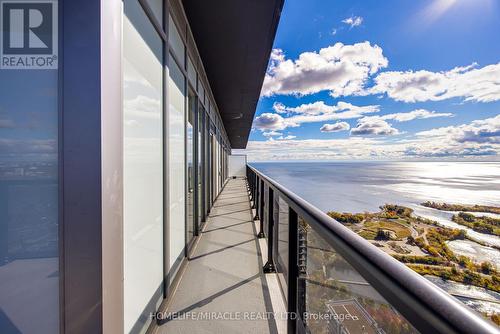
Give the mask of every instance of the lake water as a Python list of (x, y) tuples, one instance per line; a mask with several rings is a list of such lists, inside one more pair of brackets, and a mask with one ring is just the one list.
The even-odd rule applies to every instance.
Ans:
[[(500, 206), (500, 163), (476, 162), (280, 162), (264, 163), (250, 163), (260, 171), (275, 180), (307, 201), (324, 211), (356, 212), (379, 211), (379, 206), (387, 203), (404, 205), (412, 208), (419, 215), (436, 221), (443, 226), (464, 229), (470, 238), (489, 245), (500, 247), (500, 237), (479, 233), (451, 221), (452, 212), (441, 211), (421, 206), (420, 203), (430, 200), (458, 204), (474, 204)], [(492, 294), (487, 290), (432, 278), (432, 280), (448, 292), (462, 295), (461, 300), (468, 299), (467, 304), (477, 310), (489, 313), (493, 310), (500, 313), (499, 294)], [(493, 263), (499, 267), (500, 251), (492, 247), (488, 247), (466, 240), (456, 240), (449, 246), (458, 253), (466, 255), (479, 262), (489, 259), (496, 259)], [(488, 295), (493, 302), (477, 301), (471, 293)]]
[(351, 212), (377, 211), (379, 206), (385, 203), (394, 203), (406, 205), (415, 205), (427, 200), (444, 201), (451, 203), (494, 205), (500, 206), (500, 163), (430, 162), (277, 162), (271, 163), (250, 163), (255, 167), (319, 208), (325, 211), (329, 210)]
[(434, 220), (444, 226), (466, 230), (469, 237), (482, 243), (500, 248), (500, 237), (479, 233), (451, 221), (452, 212), (441, 211), (421, 206), (420, 203), (430, 200), (434, 201), (461, 204), (475, 204), (500, 206), (500, 163), (470, 162), (293, 162), (283, 163), (252, 163), (255, 167), (314, 205), (324, 211), (358, 212), (371, 211), (379, 211), (379, 206), (387, 203), (404, 205), (411, 208), (420, 216)]

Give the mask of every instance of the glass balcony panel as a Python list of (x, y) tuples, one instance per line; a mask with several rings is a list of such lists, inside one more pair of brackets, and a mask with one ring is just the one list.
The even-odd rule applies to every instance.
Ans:
[(289, 233), (289, 223), (288, 221), (289, 207), (282, 197), (277, 196), (277, 220), (275, 223), (277, 230), (277, 251), (276, 260), (277, 274), (283, 291), (284, 291), (283, 295), (286, 296), (288, 275), (288, 263)]
[(402, 334), (419, 333), (416, 329), (385, 300), (374, 288), (303, 219), (299, 218), (298, 271), (299, 269), (298, 292), (299, 297), (298, 308), (307, 329), (312, 333), (381, 333)]

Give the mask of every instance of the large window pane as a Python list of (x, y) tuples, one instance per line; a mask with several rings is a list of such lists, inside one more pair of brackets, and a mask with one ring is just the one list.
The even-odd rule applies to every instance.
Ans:
[(189, 80), (195, 89), (196, 89), (197, 77), (196, 70), (192, 61), (190, 57), (188, 57), (188, 69), (187, 71)]
[(145, 0), (152, 11), (157, 21), (160, 25), (161, 26), (163, 26), (163, 11), (164, 13), (163, 6), (164, 0)]
[(169, 24), (168, 41), (170, 46), (178, 60), (181, 62), (181, 66), (184, 67), (185, 55), (185, 50), (183, 41), (171, 16), (169, 16)]
[(124, 165), (123, 195), (124, 199), (124, 308), (125, 332), (141, 330), (147, 325), (149, 313), (154, 311), (162, 297), (163, 265), (163, 168), (162, 97), (162, 41), (137, 1), (127, 0), (125, 4), (125, 13), (123, 30), (124, 76), (124, 104), (123, 127), (124, 145), (123, 149)]
[(169, 215), (169, 239), (170, 243), (169, 256), (170, 269), (174, 269), (170, 276), (173, 277), (178, 264), (182, 256), (185, 245), (185, 193), (186, 189), (185, 180), (185, 160), (186, 156), (185, 151), (185, 77), (177, 65), (172, 57), (169, 58), (169, 83), (168, 90), (169, 94), (168, 127), (168, 155), (169, 159), (168, 174), (169, 201), (168, 205)]
[(200, 107), (198, 110), (197, 115), (198, 119), (197, 124), (197, 130), (198, 134), (197, 139), (197, 183), (198, 183), (197, 188), (197, 194), (198, 198), (197, 205), (198, 206), (197, 210), (198, 223), (201, 227), (201, 222), (203, 206), (203, 192), (202, 194), (203, 186), (203, 145), (202, 140), (203, 120), (204, 110)]
[(196, 100), (194, 92), (189, 89), (188, 100), (188, 119), (186, 128), (187, 132), (186, 134), (187, 138), (186, 154), (188, 179), (187, 184), (187, 232), (187, 241), (189, 242), (194, 235), (194, 219), (195, 183), (194, 185), (195, 180), (194, 149), (194, 128)]
[(0, 69), (0, 333), (59, 333), (59, 289), (58, 232), (59, 228), (58, 211), (58, 71), (54, 69)]

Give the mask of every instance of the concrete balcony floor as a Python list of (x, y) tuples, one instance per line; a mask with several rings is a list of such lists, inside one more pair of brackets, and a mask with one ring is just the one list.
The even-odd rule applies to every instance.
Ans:
[[(282, 328), (282, 324), (272, 319), (259, 319), (259, 315), (273, 312), (273, 305), (279, 292), (277, 286), (262, 272), (263, 262), (261, 248), (265, 243), (256, 238), (256, 225), (252, 220), (252, 213), (244, 179), (230, 179), (216, 201), (201, 236), (192, 254), (177, 288), (165, 313), (166, 317), (153, 333), (278, 333), (278, 327)], [(168, 315), (174, 313), (179, 317), (168, 318)], [(211, 314), (212, 319), (199, 319)], [(271, 292), (268, 287), (269, 281), (273, 287)], [(265, 250), (263, 255), (267, 257)]]

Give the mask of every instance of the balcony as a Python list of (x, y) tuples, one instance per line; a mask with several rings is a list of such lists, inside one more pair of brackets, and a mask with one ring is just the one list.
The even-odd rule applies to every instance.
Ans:
[(230, 179), (217, 199), (197, 244), (191, 254), (173, 294), (159, 314), (154, 333), (408, 333), (498, 333), (496, 327), (446, 293), (302, 199), (251, 166), (247, 166), (247, 179)]

